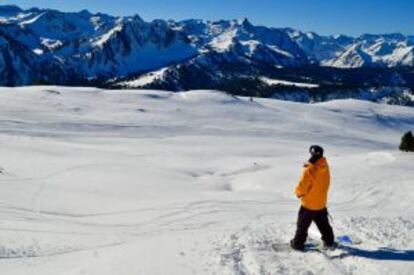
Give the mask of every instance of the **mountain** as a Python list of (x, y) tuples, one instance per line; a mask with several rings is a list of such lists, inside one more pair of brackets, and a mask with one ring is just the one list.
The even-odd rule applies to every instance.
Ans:
[(389, 67), (410, 66), (414, 66), (414, 45), (412, 37), (399, 34), (389, 34), (379, 35), (365, 34), (355, 38), (342, 35), (336, 36), (320, 36), (315, 33), (310, 32), (306, 33), (291, 29), (286, 29), (292, 39), (296, 41), (309, 57), (313, 58), (317, 63), (323, 66), (342, 68), (379, 67)]
[[(299, 91), (307, 93), (308, 98), (319, 98), (340, 91), (365, 92), (368, 88), (377, 90), (392, 87), (410, 96), (414, 83), (414, 37), (397, 34), (374, 35), (365, 34), (358, 37), (340, 36), (324, 36), (311, 32), (303, 32), (289, 28), (273, 28), (254, 25), (246, 19), (238, 20), (223, 20), (215, 22), (200, 20), (171, 21), (157, 20), (146, 22), (138, 16), (116, 17), (101, 13), (93, 14), (86, 10), (74, 13), (66, 13), (55, 10), (35, 8), (24, 10), (16, 6), (0, 6), (0, 85), (13, 86), (46, 83), (64, 85), (91, 85), (103, 87), (132, 88), (153, 88), (173, 90), (183, 90), (207, 88), (224, 90), (229, 92), (252, 96), (279, 97), (287, 92)], [(310, 84), (304, 86), (296, 83)]]
[[(139, 16), (117, 18), (102, 14), (92, 14), (87, 11), (82, 11), (78, 13), (65, 13), (54, 10), (48, 10), (32, 9), (24, 11), (16, 7), (5, 6), (0, 9), (0, 37), (7, 42), (13, 42), (26, 50), (18, 56), (31, 62), (26, 65), (41, 69), (46, 81), (61, 83), (72, 82), (89, 79), (123, 76), (133, 73), (154, 69), (197, 55), (197, 50), (190, 42), (185, 34), (169, 28), (165, 21), (157, 20), (147, 24)], [(2, 66), (2, 73), (6, 73), (16, 68), (12, 66)], [(2, 84), (14, 85), (29, 84), (26, 81), (8, 82)], [(26, 78), (33, 80), (36, 76), (30, 75)]]

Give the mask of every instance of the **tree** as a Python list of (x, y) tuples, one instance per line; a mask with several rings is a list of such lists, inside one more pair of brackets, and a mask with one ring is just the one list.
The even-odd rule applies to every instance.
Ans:
[(37, 86), (47, 86), (52, 84), (48, 81), (44, 79), (35, 79), (32, 84), (32, 85)]
[(403, 136), (401, 140), (401, 144), (400, 144), (399, 148), (401, 151), (410, 152), (414, 152), (414, 137), (411, 131), (407, 131)]

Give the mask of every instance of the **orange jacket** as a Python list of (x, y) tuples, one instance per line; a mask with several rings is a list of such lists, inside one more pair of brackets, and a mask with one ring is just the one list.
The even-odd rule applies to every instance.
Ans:
[(296, 196), (300, 197), (302, 206), (308, 209), (313, 210), (320, 210), (326, 207), (327, 201), (327, 196), (330, 183), (330, 175), (328, 163), (324, 157), (323, 157), (313, 164), (309, 163), (305, 165), (300, 181), (295, 190)]

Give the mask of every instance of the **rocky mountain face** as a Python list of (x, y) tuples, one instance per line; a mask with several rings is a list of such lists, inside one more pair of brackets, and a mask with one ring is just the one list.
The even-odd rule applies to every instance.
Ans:
[[(50, 83), (68, 83), (85, 82), (89, 80), (116, 77), (159, 68), (172, 63), (176, 63), (194, 56), (198, 53), (184, 33), (171, 29), (165, 21), (157, 20), (147, 24), (139, 16), (118, 18), (102, 14), (92, 14), (87, 11), (82, 11), (78, 13), (64, 13), (53, 10), (42, 10), (38, 9), (22, 10), (13, 6), (3, 6), (0, 10), (0, 34), (1, 44), (4, 49), (1, 56), (5, 61), (0, 68), (3, 76), (15, 71), (28, 74), (15, 79), (9, 79), (3, 78), (3, 85), (16, 85), (29, 84), (39, 78)], [(16, 64), (5, 63), (9, 56), (14, 56), (10, 51), (17, 52)], [(40, 73), (31, 73), (31, 69)]]
[[(340, 91), (383, 89), (394, 88), (410, 98), (414, 83), (414, 37), (397, 34), (373, 35), (367, 34), (357, 37), (341, 36), (322, 36), (312, 32), (303, 32), (288, 28), (273, 28), (252, 25), (248, 20), (226, 20), (214, 22), (199, 20), (173, 21), (155, 20), (147, 23), (138, 16), (116, 17), (100, 13), (93, 14), (85, 10), (77, 13), (66, 13), (54, 10), (36, 8), (23, 10), (15, 6), (0, 6), (0, 85), (11, 86), (37, 84), (91, 85), (122, 88), (152, 88), (178, 90), (211, 88), (246, 95), (279, 97), (284, 94), (299, 90), (307, 93), (310, 101), (314, 98), (308, 93), (336, 94)], [(263, 81), (264, 77), (273, 81)]]

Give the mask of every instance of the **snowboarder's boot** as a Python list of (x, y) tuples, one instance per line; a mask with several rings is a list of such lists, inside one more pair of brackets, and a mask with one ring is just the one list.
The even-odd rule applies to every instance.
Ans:
[(291, 248), (298, 251), (302, 251), (302, 253), (305, 249), (304, 245), (300, 246), (296, 245), (293, 239), (290, 241), (290, 244)]
[(323, 243), (323, 249), (326, 250), (332, 250), (332, 251), (336, 249), (338, 247), (338, 243), (337, 242), (333, 242), (332, 244)]

